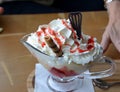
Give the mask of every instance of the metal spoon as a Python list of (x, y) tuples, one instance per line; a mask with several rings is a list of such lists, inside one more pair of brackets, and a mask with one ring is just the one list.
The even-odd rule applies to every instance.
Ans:
[(101, 79), (93, 79), (93, 84), (98, 87), (102, 89), (107, 89), (111, 87), (116, 85), (120, 85), (120, 81), (118, 82), (107, 82)]
[(74, 30), (75, 29), (76, 30), (78, 37), (79, 40), (81, 37), (81, 26), (82, 18), (82, 14), (79, 12), (71, 12), (68, 17), (69, 17), (70, 22)]

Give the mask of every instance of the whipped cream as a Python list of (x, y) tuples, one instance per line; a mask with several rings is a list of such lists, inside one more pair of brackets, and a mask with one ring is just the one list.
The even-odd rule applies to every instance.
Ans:
[(64, 58), (64, 62), (70, 63), (73, 62), (77, 64), (81, 64), (83, 65), (90, 62), (90, 61), (94, 61), (98, 56), (101, 56), (103, 51), (102, 50), (100, 45), (97, 41), (97, 39), (91, 36), (83, 34), (82, 32), (81, 37), (80, 41), (76, 33), (76, 30), (73, 29), (70, 23), (69, 18), (68, 20), (64, 19), (54, 19), (56, 20), (52, 20), (49, 24), (39, 26), (37, 31), (33, 33), (28, 37), (27, 42), (33, 46), (38, 49), (42, 52), (51, 56), (56, 56), (56, 55), (52, 50), (47, 44), (44, 38), (46, 36), (50, 36), (53, 40), (54, 42), (60, 50), (62, 50), (63, 53), (62, 58)]

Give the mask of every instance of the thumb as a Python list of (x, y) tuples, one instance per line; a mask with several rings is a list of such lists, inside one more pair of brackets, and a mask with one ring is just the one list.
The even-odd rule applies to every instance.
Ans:
[(101, 45), (103, 48), (103, 52), (107, 52), (106, 51), (108, 48), (111, 42), (110, 37), (108, 31), (109, 30), (105, 30), (105, 31), (102, 37)]

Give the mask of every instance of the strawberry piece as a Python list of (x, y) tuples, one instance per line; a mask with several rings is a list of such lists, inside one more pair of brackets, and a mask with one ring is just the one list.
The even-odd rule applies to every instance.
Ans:
[(52, 68), (51, 68), (50, 72), (54, 75), (62, 78), (63, 77), (67, 77), (76, 75), (77, 73), (76, 74), (73, 70), (69, 70), (67, 67), (63, 67), (60, 69), (58, 69), (54, 67)]

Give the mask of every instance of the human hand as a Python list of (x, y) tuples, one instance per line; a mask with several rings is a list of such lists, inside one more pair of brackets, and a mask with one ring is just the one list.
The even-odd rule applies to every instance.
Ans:
[(109, 19), (108, 26), (107, 24), (104, 34), (103, 32), (103, 36), (102, 39), (101, 44), (104, 50), (104, 52), (107, 50), (110, 44), (110, 43), (114, 43), (113, 44), (120, 53), (120, 1), (113, 1), (109, 3), (108, 8)]

